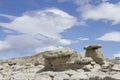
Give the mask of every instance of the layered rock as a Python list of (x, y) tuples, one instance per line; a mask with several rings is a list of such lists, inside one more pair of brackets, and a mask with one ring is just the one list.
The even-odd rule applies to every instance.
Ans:
[[(79, 53), (75, 51), (68, 48), (65, 48), (56, 50), (48, 51), (32, 56), (16, 59), (4, 60), (0, 60), (0, 80), (120, 80), (120, 69), (119, 58), (111, 60), (105, 60), (103, 56), (103, 55), (104, 54), (97, 49), (102, 47), (103, 46), (94, 44), (95, 45), (92, 45), (85, 47), (86, 51), (86, 55), (85, 57), (83, 56)], [(40, 59), (41, 57), (42, 59), (42, 60)], [(117, 64), (116, 62), (117, 60)], [(106, 63), (103, 63), (104, 62)]]
[(44, 66), (45, 64), (45, 69), (50, 70), (59, 70), (74, 69), (81, 68), (84, 64), (81, 65), (80, 62), (81, 64), (80, 60), (82, 57), (83, 56), (79, 53), (77, 53), (77, 52), (72, 50), (68, 48), (62, 48), (64, 49), (59, 49), (55, 51), (49, 51), (48, 54), (45, 54), (43, 55), (45, 59), (45, 63)]
[(90, 57), (97, 63), (101, 65), (105, 63), (105, 59), (102, 52), (99, 50), (98, 49), (102, 47), (100, 44), (92, 44), (94, 45), (90, 45), (83, 48), (86, 50), (86, 54), (85, 55), (86, 57)]

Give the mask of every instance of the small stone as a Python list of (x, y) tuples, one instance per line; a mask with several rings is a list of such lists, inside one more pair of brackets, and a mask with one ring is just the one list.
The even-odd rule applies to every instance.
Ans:
[(87, 65), (83, 67), (84, 71), (91, 71), (92, 68), (93, 70), (93, 65), (92, 67), (89, 63), (89, 65)]
[(0, 66), (0, 70), (3, 70), (5, 68), (1, 67)]
[(13, 62), (9, 62), (8, 65), (10, 66), (15, 65), (17, 64)]
[(102, 69), (106, 69), (110, 68), (110, 66), (106, 61), (106, 63), (102, 65)]
[(97, 63), (93, 61), (89, 64), (94, 65)]

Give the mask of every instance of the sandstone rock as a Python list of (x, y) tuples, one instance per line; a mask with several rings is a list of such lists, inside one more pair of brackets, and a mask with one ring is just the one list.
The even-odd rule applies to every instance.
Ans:
[(116, 73), (118, 74), (114, 74), (109, 76), (111, 79), (112, 80), (120, 80), (120, 73)]
[(108, 62), (104, 62), (106, 63), (102, 65), (102, 69), (110, 69), (111, 66)]
[(70, 57), (70, 61), (75, 61), (76, 59), (80, 59), (84, 57), (79, 53), (75, 51)]
[(102, 45), (98, 44), (93, 44), (91, 45), (83, 47), (85, 48), (83, 49), (88, 50), (91, 49), (89, 50), (93, 49), (97, 49), (102, 47)]
[(88, 76), (89, 80), (112, 80), (108, 78), (109, 75), (103, 72), (97, 71), (93, 72), (86, 73)]
[(62, 49), (55, 50), (51, 51), (48, 51), (47, 54), (42, 55), (45, 56), (43, 57), (47, 59), (48, 58), (53, 58), (66, 57), (71, 55), (75, 52), (74, 51), (68, 48), (64, 48)]
[(71, 70), (66, 70), (61, 73), (63, 73), (68, 75), (71, 76), (78, 73), (78, 72), (82, 72), (84, 71), (79, 69), (79, 71)]
[(71, 76), (69, 80), (88, 80), (88, 76), (86, 74), (82, 73), (76, 73), (78, 74), (73, 74), (75, 75)]
[(99, 64), (95, 64), (94, 66), (93, 64), (93, 69), (91, 71), (97, 72), (98, 71), (102, 68), (101, 67)]
[(119, 71), (120, 73), (120, 65), (117, 64), (115, 65), (112, 67), (111, 66), (111, 71)]
[(4, 65), (0, 65), (0, 71), (4, 69), (5, 68)]
[(90, 64), (94, 66), (96, 63), (95, 61), (92, 61)]
[(120, 57), (114, 57), (116, 58), (109, 61), (113, 63), (116, 64), (120, 64)]
[(9, 67), (10, 66), (15, 65), (17, 64), (13, 62), (8, 62)]
[(0, 66), (0, 71), (4, 69), (3, 66)]
[(84, 48), (86, 51), (86, 55), (84, 56), (89, 57), (90, 57), (97, 63), (101, 65), (105, 63), (105, 60), (102, 52), (97, 49), (102, 47), (102, 46), (98, 44), (94, 44), (89, 46), (84, 47)]
[(35, 61), (33, 65), (35, 66), (42, 65), (42, 62), (38, 61)]
[[(59, 49), (55, 51), (49, 51), (48, 54), (43, 55), (45, 59), (45, 69), (48, 70), (61, 70), (72, 69), (76, 69), (81, 67), (81, 65), (74, 63), (74, 60), (79, 59), (82, 57), (82, 56), (75, 51), (72, 50), (68, 48), (62, 48), (64, 49)], [(73, 63), (70, 62), (73, 61)]]
[(116, 60), (120, 60), (120, 57), (115, 57)]
[(48, 75), (42, 75), (36, 74), (35, 76), (35, 80), (52, 80), (50, 76)]
[(104, 72), (109, 72), (110, 70), (110, 65), (106, 63), (107, 64), (102, 65), (101, 68), (102, 69), (98, 69)]
[(56, 76), (55, 75), (53, 80), (64, 80), (69, 79), (69, 75), (62, 73), (57, 73)]
[(83, 57), (85, 58), (77, 59), (76, 58), (75, 63), (84, 64), (89, 64), (94, 60), (92, 58), (88, 57)]
[(26, 63), (25, 66), (35, 66), (31, 63)]
[[(89, 55), (89, 57), (84, 57), (79, 53), (68, 48), (65, 48), (56, 50), (48, 51), (32, 56), (21, 58), (12, 59), (6, 60), (0, 60), (0, 80), (120, 80), (120, 64), (118, 63), (120, 59), (118, 58), (111, 60), (106, 60), (105, 62), (103, 55), (102, 57), (102, 52), (101, 52), (97, 49), (103, 47), (100, 45), (93, 45), (85, 47), (87, 55)], [(41, 61), (45, 61), (45, 64), (44, 66), (43, 64), (44, 62)], [(104, 64), (101, 62), (102, 60), (104, 63)], [(45, 72), (45, 69), (49, 69), (47, 70)]]
[(87, 71), (91, 71), (93, 68), (93, 66), (89, 64), (90, 65), (85, 65), (83, 68), (83, 70)]

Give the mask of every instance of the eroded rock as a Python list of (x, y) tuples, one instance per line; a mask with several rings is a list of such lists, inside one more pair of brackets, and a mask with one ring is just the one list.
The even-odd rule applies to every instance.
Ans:
[(76, 69), (81, 67), (84, 65), (80, 65), (74, 62), (75, 60), (80, 59), (81, 59), (82, 55), (78, 54), (77, 52), (72, 50), (68, 48), (62, 48), (64, 49), (59, 49), (55, 51), (49, 51), (49, 53), (44, 55), (43, 55), (45, 59), (45, 69), (50, 70), (61, 70), (72, 69)]
[(98, 49), (102, 47), (100, 44), (92, 44), (94, 45), (90, 45), (83, 48), (86, 50), (86, 54), (85, 55), (86, 57), (90, 57), (97, 63), (101, 65), (105, 63), (105, 60), (102, 52), (99, 50)]
[[(0, 79), (3, 80), (120, 80), (120, 66), (119, 61), (120, 59), (118, 58), (111, 60), (105, 60), (102, 52), (97, 50), (103, 46), (96, 44), (93, 45), (87, 46), (84, 48), (86, 51), (86, 55), (85, 57), (83, 56), (79, 53), (75, 51), (68, 48), (65, 48), (56, 50), (48, 51), (41, 53), (40, 52), (40, 57), (38, 54), (33, 57), (34, 56), (30, 56), (26, 58), (25, 57), (20, 59), (1, 60), (0, 61)], [(41, 58), (42, 58), (42, 60), (38, 59)], [(44, 61), (46, 62), (41, 62)], [(45, 63), (44, 65), (42, 64)]]

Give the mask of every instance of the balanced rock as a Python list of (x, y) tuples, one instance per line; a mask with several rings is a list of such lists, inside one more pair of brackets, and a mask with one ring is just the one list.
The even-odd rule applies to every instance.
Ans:
[(76, 69), (82, 67), (82, 65), (79, 65), (81, 64), (75, 62), (75, 60), (83, 58), (81, 57), (83, 56), (79, 53), (78, 53), (75, 51), (68, 48), (64, 48), (60, 49), (51, 51), (48, 51), (47, 54), (45, 54), (43, 55), (45, 59), (45, 65), (44, 63), (45, 69), (50, 70), (61, 70), (72, 69)]
[(102, 47), (102, 45), (98, 44), (91, 44), (93, 45), (85, 46), (84, 49), (88, 50), (91, 49), (89, 50), (93, 49), (97, 49)]
[(94, 45), (90, 45), (83, 48), (86, 50), (86, 55), (84, 56), (89, 57), (90, 57), (97, 63), (101, 65), (104, 64), (105, 60), (103, 54), (100, 50), (97, 49), (103, 47), (99, 44), (92, 44)]

